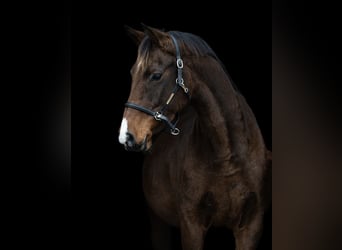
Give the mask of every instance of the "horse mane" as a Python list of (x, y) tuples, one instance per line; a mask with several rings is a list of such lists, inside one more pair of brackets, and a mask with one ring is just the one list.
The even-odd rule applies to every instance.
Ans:
[[(231, 78), (226, 68), (222, 62), (218, 57), (211, 47), (200, 37), (196, 35), (190, 33), (177, 31), (169, 31), (168, 33), (176, 38), (178, 42), (181, 49), (185, 50), (193, 56), (201, 57), (204, 56), (209, 56), (215, 59), (219, 64), (222, 68), (226, 74), (235, 91), (239, 92), (238, 88)], [(149, 52), (152, 46), (152, 42), (147, 35), (142, 41), (139, 47), (138, 52), (138, 57), (147, 61), (149, 56)]]

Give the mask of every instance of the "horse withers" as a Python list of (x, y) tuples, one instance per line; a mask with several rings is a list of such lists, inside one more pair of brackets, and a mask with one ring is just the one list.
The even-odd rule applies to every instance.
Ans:
[(143, 168), (143, 188), (148, 205), (151, 209), (152, 241), (154, 249), (171, 249), (169, 226), (176, 226), (180, 228), (183, 250), (202, 249), (205, 235), (211, 226), (223, 226), (229, 228), (234, 234), (236, 250), (256, 249), (262, 230), (264, 212), (270, 202), (270, 179), (271, 153), (265, 146), (263, 138), (253, 113), (244, 98), (233, 84), (224, 67), (214, 52), (204, 40), (193, 34), (175, 31), (165, 32), (155, 28), (144, 26), (144, 32), (126, 27), (129, 34), (139, 46), (136, 62), (131, 69), (132, 82), (130, 94), (124, 110), (118, 141), (129, 151), (145, 152)]

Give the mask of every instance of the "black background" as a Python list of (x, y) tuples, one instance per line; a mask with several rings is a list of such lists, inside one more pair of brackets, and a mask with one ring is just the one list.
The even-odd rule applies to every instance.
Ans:
[[(270, 15), (267, 3), (228, 3), (224, 6), (213, 4), (202, 5), (197, 3), (186, 8), (182, 2), (161, 2), (152, 5), (145, 2), (143, 4), (129, 3), (119, 6), (96, 4), (69, 4), (54, 6), (45, 6), (47, 15), (37, 15), (25, 25), (31, 28), (28, 33), (31, 38), (29, 55), (34, 55), (35, 61), (34, 68), (40, 68), (37, 72), (41, 78), (31, 84), (35, 90), (33, 94), (39, 105), (32, 105), (38, 109), (38, 132), (41, 143), (37, 142), (39, 159), (36, 163), (38, 168), (40, 187), (32, 193), (29, 205), (33, 212), (30, 216), (38, 228), (38, 235), (49, 245), (56, 245), (71, 240), (79, 246), (93, 246), (99, 249), (106, 247), (117, 249), (150, 249), (148, 217), (141, 186), (141, 171), (142, 155), (125, 151), (117, 140), (124, 104), (129, 94), (130, 82), (129, 70), (135, 60), (137, 46), (125, 35), (124, 24), (139, 29), (142, 22), (152, 27), (189, 32), (201, 36), (213, 49), (225, 65), (232, 78), (254, 111), (268, 147), (271, 150), (271, 62)], [(71, 99), (71, 174), (69, 162), (51, 160), (46, 152), (53, 151), (49, 143), (43, 143), (53, 138), (41, 132), (45, 130), (46, 120), (53, 120), (70, 107)], [(206, 249), (226, 249), (233, 246), (233, 239), (229, 232), (224, 230), (214, 230), (209, 232), (206, 242)], [(271, 211), (266, 215), (265, 230), (259, 249), (271, 249)], [(69, 153), (61, 152), (61, 157), (70, 160)], [(56, 102), (61, 103), (62, 108), (54, 109)], [(175, 242), (180, 239), (175, 230)], [(47, 130), (55, 134), (56, 130)]]

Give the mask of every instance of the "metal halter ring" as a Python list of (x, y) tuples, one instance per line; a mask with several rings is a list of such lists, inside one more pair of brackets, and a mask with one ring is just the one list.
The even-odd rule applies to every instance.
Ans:
[(182, 85), (184, 85), (184, 81), (183, 78), (176, 78), (176, 83), (181, 86)]
[(188, 89), (184, 84), (184, 82), (183, 78), (176, 78), (176, 83), (182, 88), (185, 93), (188, 93), (189, 90)]
[(177, 128), (172, 129), (170, 130), (172, 135), (178, 135), (180, 132), (181, 131)]
[(154, 118), (156, 119), (154, 120), (160, 121), (161, 119), (162, 114), (158, 112), (155, 112)]

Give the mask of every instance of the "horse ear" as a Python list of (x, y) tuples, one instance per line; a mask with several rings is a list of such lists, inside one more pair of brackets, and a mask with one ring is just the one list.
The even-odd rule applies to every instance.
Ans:
[(169, 37), (168, 33), (165, 32), (155, 28), (150, 27), (142, 23), (142, 26), (146, 35), (148, 35), (148, 36), (154, 44), (160, 47), (165, 48), (168, 44), (168, 39), (165, 38)]
[(145, 36), (145, 33), (141, 31), (134, 29), (126, 25), (125, 24), (125, 28), (128, 35), (137, 45), (139, 45)]

